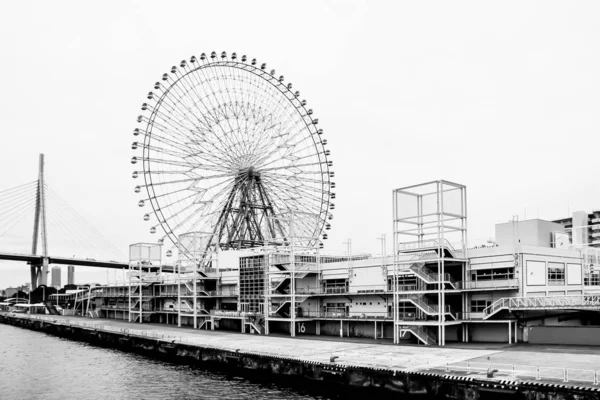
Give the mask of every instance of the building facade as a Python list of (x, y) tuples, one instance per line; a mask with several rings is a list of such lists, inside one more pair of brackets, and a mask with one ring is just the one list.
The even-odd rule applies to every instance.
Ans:
[(233, 330), (254, 334), (327, 335), (388, 339), (395, 343), (416, 343), (441, 346), (453, 342), (505, 342), (528, 341), (531, 327), (596, 324), (591, 311), (600, 310), (600, 282), (594, 269), (585, 266), (599, 261), (599, 250), (589, 246), (557, 245), (556, 238), (567, 233), (564, 224), (536, 219), (497, 224), (495, 243), (470, 249), (467, 243), (466, 187), (442, 180), (394, 190), (394, 250), (391, 256), (336, 256), (324, 254), (318, 249), (300, 245), (272, 246), (199, 255), (195, 260), (181, 259), (173, 266), (162, 265), (160, 245), (143, 243), (131, 246), (128, 283), (94, 288), (85, 309), (88, 315), (125, 320), (138, 323), (150, 322), (170, 324), (198, 329)]
[(565, 228), (565, 232), (569, 244), (574, 246), (587, 247), (585, 246), (600, 248), (600, 210), (594, 210), (590, 213), (580, 211), (574, 212), (571, 217), (555, 220), (554, 222), (559, 224)]
[(67, 265), (67, 284), (70, 285), (74, 285), (75, 283), (75, 270), (74, 266), (69, 265), (68, 267)]
[(61, 268), (57, 266), (53, 266), (51, 270), (51, 286), (57, 288), (58, 290), (61, 286)]

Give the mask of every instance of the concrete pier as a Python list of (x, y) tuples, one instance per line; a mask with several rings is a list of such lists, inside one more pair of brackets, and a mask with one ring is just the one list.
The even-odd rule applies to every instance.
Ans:
[[(600, 365), (600, 350), (584, 350), (562, 349), (558, 352), (543, 348), (508, 347), (482, 348), (467, 346), (461, 348), (390, 345), (377, 340), (353, 341), (311, 336), (304, 339), (246, 334), (219, 331), (184, 329), (162, 325), (136, 324), (111, 320), (74, 317), (0, 313), (0, 322), (80, 340), (153, 354), (169, 354), (173, 357), (225, 364), (239, 369), (264, 370), (273, 374), (298, 375), (298, 379), (332, 380), (341, 385), (414, 394), (419, 393), (461, 399), (479, 398), (488, 392), (512, 394), (519, 398), (554, 398), (600, 399), (600, 391), (595, 371)], [(487, 374), (496, 369), (492, 377)]]

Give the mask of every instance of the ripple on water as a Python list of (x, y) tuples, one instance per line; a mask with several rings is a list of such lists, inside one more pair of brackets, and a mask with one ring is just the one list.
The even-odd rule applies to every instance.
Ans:
[(231, 377), (183, 365), (172, 364), (130, 353), (126, 353), (111, 349), (95, 347), (84, 343), (71, 341), (36, 332), (0, 324), (0, 376), (1, 398), (12, 399), (104, 399), (244, 399), (262, 400), (281, 399), (325, 399), (272, 384), (255, 383), (239, 377)]

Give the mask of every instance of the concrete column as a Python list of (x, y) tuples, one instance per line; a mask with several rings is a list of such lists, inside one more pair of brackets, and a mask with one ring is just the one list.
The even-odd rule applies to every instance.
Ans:
[(514, 322), (514, 343), (518, 343), (518, 325), (516, 319)]
[(508, 321), (508, 344), (512, 344), (512, 322), (510, 321)]
[(374, 339), (377, 339), (377, 322), (375, 319), (374, 324)]
[(340, 320), (340, 337), (343, 337), (343, 322), (344, 321)]
[(215, 331), (214, 330), (214, 328), (215, 322), (214, 317), (211, 317), (211, 330)]
[(320, 326), (321, 328), (320, 323), (322, 321), (316, 321), (316, 335), (320, 336), (318, 335), (320, 335)]

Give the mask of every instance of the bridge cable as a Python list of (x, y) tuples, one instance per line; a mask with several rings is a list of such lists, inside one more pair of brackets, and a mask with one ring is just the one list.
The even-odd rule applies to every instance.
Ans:
[(94, 245), (101, 244), (105, 246), (105, 248), (94, 246), (100, 250), (109, 250), (119, 255), (119, 257), (125, 257), (125, 254), (110, 242), (96, 229), (79, 214), (55, 192), (50, 188), (46, 186), (47, 192), (52, 200), (54, 200), (57, 206), (59, 211), (62, 211), (62, 215), (68, 218), (68, 221), (82, 228), (87, 233), (91, 233)]
[[(92, 237), (92, 242), (95, 248), (101, 251), (106, 250), (115, 251), (112, 247), (107, 245), (107, 240), (102, 237), (89, 223), (84, 224), (85, 220), (81, 217), (77, 215), (74, 211), (70, 212), (69, 208), (66, 203), (59, 198), (55, 193), (49, 191), (52, 197), (57, 203), (58, 209), (63, 217), (65, 221), (72, 222), (76, 225), (67, 227), (68, 228), (74, 229), (77, 225), (82, 228), (83, 232), (95, 234)], [(96, 244), (104, 244), (106, 248), (100, 247)]]

